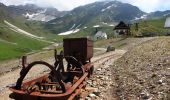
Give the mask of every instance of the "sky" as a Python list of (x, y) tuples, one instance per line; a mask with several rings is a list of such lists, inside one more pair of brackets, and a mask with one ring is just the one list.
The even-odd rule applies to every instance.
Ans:
[[(96, 1), (104, 1), (102, 0), (0, 0), (0, 2), (5, 4), (6, 5), (21, 5), (21, 4), (23, 5), (28, 3), (32, 3), (43, 7), (54, 7), (61, 11), (66, 10), (70, 10), (76, 7), (90, 3), (92, 3)], [(118, 0), (116, 1), (121, 1), (125, 3), (129, 3), (140, 8), (142, 11), (149, 12), (157, 11), (160, 10), (158, 11), (170, 10), (170, 0)], [(110, 0), (106, 0), (108, 1)]]

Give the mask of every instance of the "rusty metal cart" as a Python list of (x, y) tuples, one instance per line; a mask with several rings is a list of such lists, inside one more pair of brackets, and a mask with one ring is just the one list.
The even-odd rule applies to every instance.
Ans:
[[(92, 75), (94, 67), (92, 65), (90, 60), (93, 56), (93, 41), (90, 40), (86, 38), (71, 38), (67, 39), (64, 39), (63, 45), (64, 49), (64, 52), (62, 52), (58, 55), (57, 56), (57, 51), (55, 49), (55, 61), (54, 65), (50, 65), (50, 64), (44, 61), (35, 61), (27, 65), (26, 64), (26, 57), (23, 57), (22, 64), (22, 69), (20, 73), (20, 76), (17, 81), (16, 85), (9, 88), (12, 92), (10, 95), (11, 98), (18, 100), (72, 100), (79, 96), (81, 92), (81, 89), (85, 87), (86, 83), (86, 80)], [(29, 71), (32, 67), (36, 67), (36, 65), (42, 65), (48, 67), (51, 71), (47, 74), (43, 76), (27, 81), (23, 81)], [(64, 60), (65, 58), (65, 62), (63, 62)]]

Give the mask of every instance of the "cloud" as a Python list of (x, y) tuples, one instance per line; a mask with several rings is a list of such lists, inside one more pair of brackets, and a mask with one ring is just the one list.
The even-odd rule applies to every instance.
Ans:
[(83, 5), (97, 1), (100, 1), (98, 0), (56, 0), (58, 1), (54, 0), (36, 0), (35, 4), (42, 6), (51, 6), (56, 8), (60, 10), (70, 10), (81, 5)]
[(0, 0), (0, 2), (5, 4), (8, 5), (20, 5), (28, 3), (35, 3), (33, 1), (35, 0)]
[[(40, 6), (47, 7), (54, 7), (60, 10), (70, 10), (81, 5), (83, 5), (97, 1), (105, 1), (103, 0), (0, 0), (0, 2), (1, 2), (7, 5), (19, 5), (28, 3), (32, 3)], [(150, 12), (158, 10), (166, 10), (170, 9), (170, 0), (118, 0), (116, 1), (121, 1), (127, 3), (129, 3), (135, 6), (137, 6), (142, 10), (146, 12)], [(108, 1), (110, 0), (106, 0)]]
[(169, 7), (170, 3), (170, 1), (168, 0), (120, 0), (118, 1), (126, 2), (139, 7), (140, 9), (146, 12), (151, 12), (159, 10), (163, 10), (161, 11), (166, 10), (170, 9), (170, 5)]
[(7, 5), (19, 5), (23, 4), (22, 5), (27, 3), (31, 3), (44, 7), (54, 7), (58, 9), (59, 10), (70, 10), (81, 5), (83, 5), (97, 1), (100, 1), (98, 0), (0, 0), (0, 2), (1, 2)]

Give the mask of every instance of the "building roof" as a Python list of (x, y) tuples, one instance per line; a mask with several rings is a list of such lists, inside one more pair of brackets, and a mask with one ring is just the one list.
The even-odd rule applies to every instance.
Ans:
[(170, 28), (170, 17), (167, 17), (165, 23), (164, 27), (166, 28)]
[(121, 20), (119, 24), (115, 26), (114, 30), (119, 29), (130, 29), (130, 27), (122, 21)]

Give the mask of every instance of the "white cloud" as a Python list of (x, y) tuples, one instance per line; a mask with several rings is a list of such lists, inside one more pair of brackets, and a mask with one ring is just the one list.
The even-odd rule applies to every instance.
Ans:
[(60, 10), (70, 10), (81, 5), (82, 5), (94, 2), (94, 1), (98, 1), (96, 0), (56, 0), (58, 1), (54, 0), (50, 0), (50, 3), (49, 0), (37, 0), (37, 2), (35, 3), (42, 5), (42, 7), (45, 3), (43, 2), (46, 2), (47, 5), (49, 1), (51, 7), (52, 6), (58, 8)]
[[(83, 5), (97, 1), (103, 1), (101, 0), (0, 0), (0, 2), (1, 2), (7, 5), (17, 5), (29, 3), (33, 3), (38, 5), (41, 6), (49, 6), (47, 7), (51, 6), (56, 8), (60, 10), (70, 10), (81, 5)], [(119, 1), (126, 2), (139, 7), (142, 10), (148, 12), (150, 12), (158, 10), (165, 10), (170, 9), (170, 0), (116, 0)]]
[(40, 6), (47, 7), (51, 6), (56, 8), (60, 10), (70, 10), (81, 5), (83, 5), (97, 1), (100, 1), (98, 0), (0, 0), (0, 2), (1, 2), (7, 5), (19, 5), (23, 4), (30, 3), (36, 4)]
[(120, 0), (118, 1), (126, 2), (139, 7), (140, 9), (147, 12), (151, 12), (159, 10), (166, 10), (170, 9), (170, 5), (169, 7), (170, 3), (170, 0)]
[(7, 5), (19, 5), (29, 3), (35, 3), (31, 1), (35, 1), (33, 0), (0, 0), (0, 2), (1, 2)]

